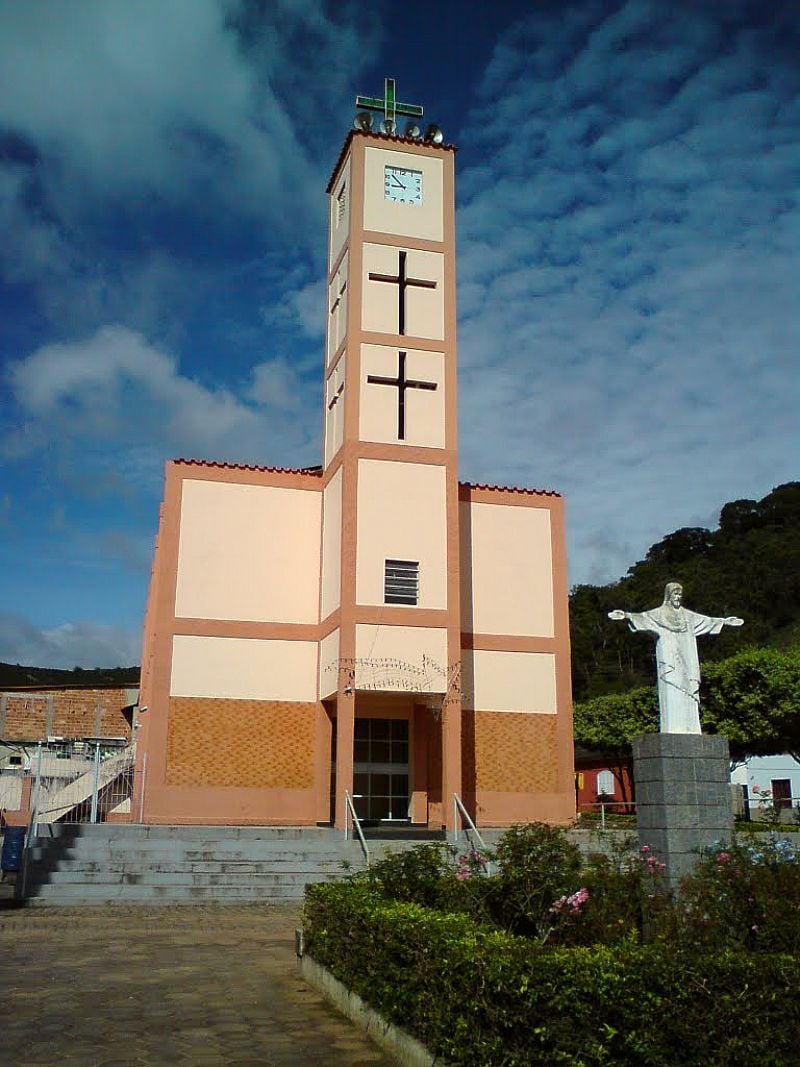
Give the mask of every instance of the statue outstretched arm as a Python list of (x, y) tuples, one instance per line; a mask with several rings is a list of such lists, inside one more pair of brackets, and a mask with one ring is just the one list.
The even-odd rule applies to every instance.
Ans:
[(616, 609), (608, 613), (609, 620), (618, 621), (627, 621), (630, 630), (634, 632), (645, 632), (659, 634), (659, 629), (657, 623), (651, 618), (648, 613), (634, 613)]
[(725, 625), (736, 627), (742, 626), (744, 624), (744, 620), (741, 618), (732, 616), (724, 618), (723, 623)]

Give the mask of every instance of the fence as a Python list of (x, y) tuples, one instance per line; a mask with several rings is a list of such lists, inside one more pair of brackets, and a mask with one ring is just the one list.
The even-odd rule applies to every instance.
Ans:
[(79, 742), (55, 747), (42, 744), (31, 754), (29, 772), (31, 780), (30, 803), (30, 832), (34, 837), (40, 825), (55, 823), (91, 823), (117, 819), (128, 821), (131, 817), (131, 804), (134, 770), (134, 745), (123, 746), (100, 742)]
[(636, 805), (635, 801), (619, 800), (602, 800), (597, 802), (585, 803), (577, 803), (577, 814), (580, 821), (598, 822), (601, 829), (605, 829), (608, 821), (615, 826), (626, 825), (635, 826)]

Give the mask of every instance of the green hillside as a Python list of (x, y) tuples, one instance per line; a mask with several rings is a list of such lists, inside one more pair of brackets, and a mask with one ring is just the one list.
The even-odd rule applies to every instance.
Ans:
[(140, 667), (124, 667), (87, 669), (75, 668), (71, 670), (25, 666), (0, 663), (0, 687), (47, 686), (63, 686), (68, 685), (89, 688), (96, 686), (104, 686), (137, 687), (139, 683)]
[(792, 482), (778, 487), (760, 501), (736, 500), (722, 507), (718, 529), (686, 528), (675, 531), (650, 548), (645, 558), (633, 565), (623, 579), (605, 586), (579, 585), (570, 594), (573, 691), (576, 702), (655, 683), (653, 645), (646, 638), (631, 633), (624, 624), (611, 622), (606, 615), (612, 608), (639, 612), (660, 603), (667, 580), (683, 583), (686, 606), (712, 616), (738, 615), (746, 619), (744, 628), (725, 628), (719, 636), (698, 641), (701, 658), (709, 661), (727, 658), (749, 646), (784, 648), (800, 645), (800, 482)]

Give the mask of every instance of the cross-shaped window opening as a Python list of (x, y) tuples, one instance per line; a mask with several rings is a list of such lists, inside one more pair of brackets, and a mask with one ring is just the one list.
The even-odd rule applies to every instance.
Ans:
[(407, 389), (417, 389), (429, 391), (435, 391), (438, 383), (410, 379), (406, 377), (406, 358), (408, 354), (404, 351), (399, 351), (399, 366), (397, 378), (374, 375), (367, 375), (368, 384), (378, 384), (392, 386), (398, 389), (398, 424), (397, 435), (399, 440), (404, 440), (406, 428), (405, 409), (405, 393)]
[(406, 275), (407, 251), (399, 250), (399, 258), (398, 275), (392, 275), (370, 272), (368, 276), (369, 280), (396, 284), (398, 288), (398, 334), (402, 336), (406, 334), (406, 289), (410, 287), (429, 289), (436, 289), (437, 285), (436, 281), (411, 278)]

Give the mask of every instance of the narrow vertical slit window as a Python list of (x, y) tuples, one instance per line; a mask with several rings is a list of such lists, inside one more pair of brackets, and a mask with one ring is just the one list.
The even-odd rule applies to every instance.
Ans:
[(417, 605), (419, 592), (419, 561), (386, 559), (385, 563), (384, 602), (390, 604)]
[(347, 189), (345, 183), (341, 188), (337, 196), (336, 213), (336, 229), (340, 226), (344, 219), (346, 210), (347, 200)]

